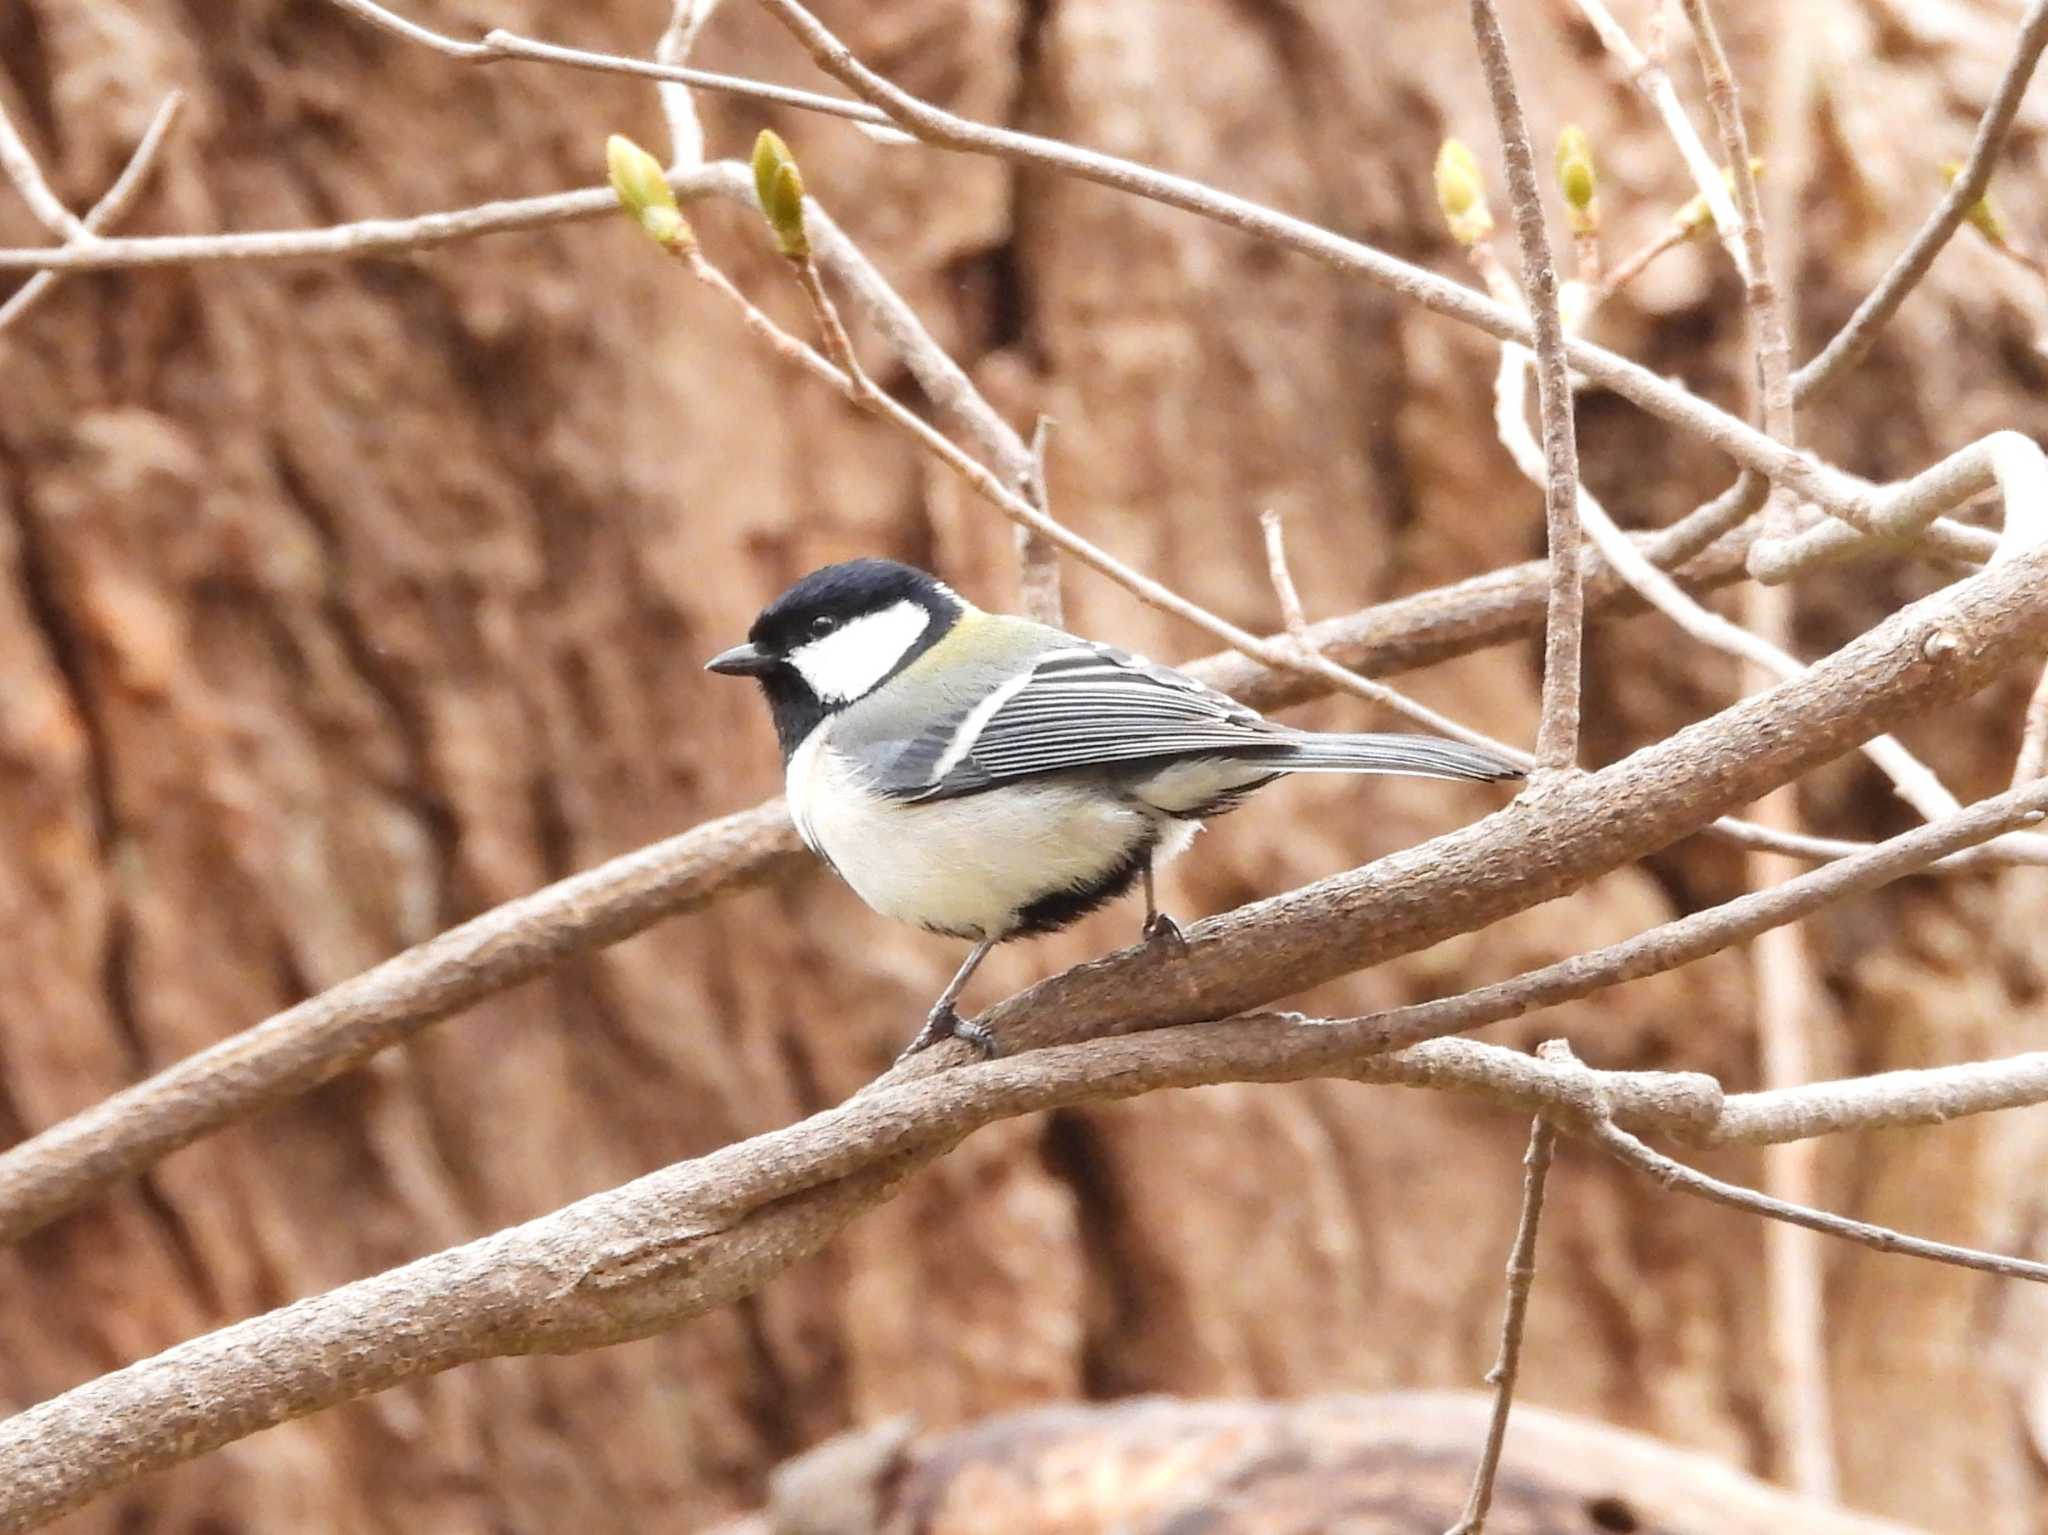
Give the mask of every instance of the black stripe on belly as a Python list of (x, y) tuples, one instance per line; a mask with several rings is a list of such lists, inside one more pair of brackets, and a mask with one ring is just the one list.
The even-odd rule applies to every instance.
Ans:
[(1133, 845), (1124, 858), (1099, 877), (1087, 883), (1054, 891), (1024, 906), (1017, 915), (1017, 923), (1009, 936), (1033, 936), (1053, 932), (1065, 927), (1129, 891), (1141, 875), (1151, 857), (1159, 837), (1155, 830)]

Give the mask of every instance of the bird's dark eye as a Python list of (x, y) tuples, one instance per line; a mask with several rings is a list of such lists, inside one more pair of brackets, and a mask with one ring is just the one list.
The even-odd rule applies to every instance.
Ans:
[(809, 626), (810, 633), (812, 637), (822, 636), (831, 632), (838, 627), (839, 622), (834, 616), (821, 614), (812, 619)]

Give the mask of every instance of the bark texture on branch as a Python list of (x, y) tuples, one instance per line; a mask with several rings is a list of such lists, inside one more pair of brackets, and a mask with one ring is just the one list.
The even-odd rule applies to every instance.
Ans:
[[(0, 1138), (10, 1140), (491, 904), (775, 791), (771, 744), (754, 699), (695, 670), (781, 582), (819, 561), (871, 550), (927, 560), (988, 602), (1012, 602), (1010, 530), (861, 417), (783, 373), (625, 228), (599, 222), (363, 265), (71, 278), (0, 350)], [(630, 1349), (463, 1369), (258, 1438), (112, 1498), (65, 1529), (338, 1526), (681, 1529), (759, 1504), (770, 1466), (845, 1427), (912, 1410), (935, 1427), (1033, 1402), (1143, 1390), (1281, 1393), (1470, 1383), (1487, 1360), (1521, 1121), (1451, 1100), (1329, 1083), (1192, 1092), (989, 1131), (760, 1297)], [(691, 916), (498, 1000), (278, 1113), (202, 1145), (0, 1257), (0, 1410), (13, 1410), (196, 1332), (489, 1230), (839, 1099), (883, 1065), (958, 956), (811, 878)], [(1541, 514), (1486, 427), (1492, 345), (1168, 211), (958, 157), (879, 149), (848, 128), (772, 113), (823, 197), (1016, 423), (1054, 416), (1053, 502), (1079, 529), (1241, 624), (1272, 627), (1255, 512), (1278, 506), (1312, 618), (1531, 557)], [(0, 95), (72, 208), (99, 195), (170, 85), (193, 97), (133, 232), (318, 223), (589, 184), (608, 130), (661, 138), (653, 91), (512, 64), (468, 68), (372, 34), (322, 3), (130, 7), (21, 0), (0, 10)], [(960, 110), (1155, 159), (1460, 269), (1439, 241), (1427, 177), (1438, 134), (1488, 131), (1459, 8), (1243, 7), (1212, 0), (843, 0), (820, 11), (880, 69)], [(1560, 1254), (1532, 1313), (1522, 1399), (1601, 1416), (1770, 1472), (1755, 1227), (1590, 1162), (1562, 1183), (1545, 1222)], [(1922, 1527), (2017, 1535), (2038, 1521), (2043, 1481), (2015, 1426), (2048, 1341), (2048, 1306), (1980, 1279), (1854, 1254), (1831, 1260), (1846, 1495)], [(1818, 923), (1814, 950), (1843, 1009), (1831, 1070), (1931, 1064), (2038, 1044), (2040, 876), (1912, 887)], [(1831, 0), (1813, 34), (1841, 53), (1821, 152), (1840, 192), (1813, 197), (1800, 308), (1817, 335), (1844, 315), (1936, 193), (1996, 63), (1934, 37), (1874, 43), (1866, 10)], [(2048, 433), (2030, 341), (2038, 301), (1964, 240), (1812, 424), (1815, 449), (1881, 479), (1999, 425)], [(1281, 789), (1208, 835), (1166, 888), (1184, 918), (1283, 890), (1475, 817), (1496, 797), (1437, 784), (1317, 782)], [(1926, 1234), (2024, 1249), (2048, 1158), (2037, 1115), (1847, 1143), (1830, 1157), (1833, 1203)], [(1438, 994), (1625, 933), (1736, 888), (1738, 858), (1695, 841), (1492, 933), (1413, 954), (1311, 998), (1334, 1013)], [(1655, 125), (1553, 6), (1508, 4), (1538, 156), (1568, 116), (1595, 133), (1617, 250), (1649, 237), (1687, 190)], [(1751, 1085), (1743, 969), (1731, 960), (1514, 1026), (1510, 1040), (1567, 1032), (1592, 1064), (1700, 1068)], [(1586, 761), (1604, 762), (1721, 704), (1733, 675), (1641, 618), (1589, 634)], [(1596, 338), (1728, 399), (1742, 362), (1732, 279), (1713, 251), (1684, 250), (1601, 317)], [(1720, 488), (1716, 459), (1599, 394), (1580, 401), (1586, 480), (1630, 527), (1660, 525)], [(1969, 795), (2004, 782), (2025, 675), (1907, 737)], [(1533, 649), (1525, 643), (1417, 675), (1423, 698), (1523, 740), (1534, 726)], [(649, 48), (667, 7), (524, 3), (488, 20), (597, 47)], [(1811, 655), (1921, 587), (1883, 567), (1802, 587)], [(1212, 648), (1071, 571), (1069, 623), (1167, 658)], [(809, 83), (805, 60), (750, 7), (722, 9), (698, 62)], [(1868, 836), (1903, 820), (1868, 768), (1842, 764), (1809, 784), (1814, 830)], [(1132, 936), (1122, 911), (990, 962), (981, 1002)], [(748, 222), (707, 210), (706, 243), (787, 324), (805, 311)], [(712, 151), (744, 149), (763, 113), (704, 100)], [(2039, 228), (2026, 154), (1999, 188), (2009, 219)], [(0, 188), (0, 241), (43, 237)], [(1308, 722), (1367, 726), (1356, 705), (1321, 704)], [(1753, 1177), (1751, 1154), (1721, 1152), (1711, 1170)]]
[[(1348, 1535), (1428, 1535), (1455, 1522), (1470, 1445), (1485, 1427), (1485, 1401), (1475, 1394), (1420, 1391), (1309, 1398), (1285, 1404), (1152, 1398), (1090, 1408), (1051, 1408), (1002, 1415), (961, 1431), (918, 1436), (906, 1419), (835, 1439), (777, 1472), (766, 1509), (712, 1535), (872, 1535), (912, 1528), (934, 1535), (1160, 1534), (1197, 1529), (1222, 1535), (1283, 1530), (1342, 1530)], [(1655, 1531), (1670, 1535), (1908, 1535), (1908, 1527), (1796, 1498), (1708, 1458), (1568, 1414), (1518, 1405), (1488, 1528), (1520, 1535), (1597, 1535), (1601, 1532)]]

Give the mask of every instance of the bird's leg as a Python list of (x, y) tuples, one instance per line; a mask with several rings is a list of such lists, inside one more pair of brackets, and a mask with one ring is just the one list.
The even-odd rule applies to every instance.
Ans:
[(1178, 924), (1169, 916), (1159, 909), (1156, 901), (1153, 865), (1148, 856), (1143, 872), (1143, 890), (1146, 906), (1146, 916), (1142, 932), (1143, 941), (1148, 944), (1163, 944), (1184, 955), (1187, 949), (1187, 943)]
[(977, 1024), (961, 1019), (954, 1008), (955, 999), (998, 940), (990, 938), (979, 941), (936, 1001), (920, 1031), (898, 1057), (899, 1062), (949, 1037), (957, 1037), (971, 1045), (986, 1059), (1000, 1054), (1000, 1047), (991, 1032)]

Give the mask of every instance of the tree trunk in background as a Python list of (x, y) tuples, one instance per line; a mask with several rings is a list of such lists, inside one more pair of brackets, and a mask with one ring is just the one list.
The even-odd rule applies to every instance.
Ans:
[[(896, 437), (778, 365), (619, 219), (353, 264), (219, 266), (73, 279), (0, 349), (0, 1140), (11, 1140), (492, 904), (777, 790), (772, 738), (753, 691), (697, 670), (792, 576), (857, 551), (924, 560), (992, 606), (1014, 599), (1010, 531)], [(1010, 1124), (976, 1137), (831, 1249), (745, 1304), (638, 1345), (472, 1367), (263, 1435), (98, 1504), (65, 1530), (688, 1528), (757, 1505), (773, 1465), (849, 1425), (906, 1413), (943, 1428), (1001, 1408), (1143, 1391), (1276, 1395), (1475, 1383), (1491, 1357), (1524, 1123), (1439, 1096), (1321, 1083), (1203, 1090)], [(1241, 624), (1273, 625), (1255, 514), (1281, 508), (1309, 611), (1320, 617), (1539, 553), (1542, 509), (1492, 437), (1490, 344), (1362, 285), (1164, 209), (993, 163), (874, 144), (843, 125), (714, 99), (702, 103), (713, 153), (741, 153), (763, 122), (791, 139), (811, 185), (1015, 420), (1053, 416), (1053, 500), (1077, 529)], [(830, 878), (813, 875), (676, 922), (471, 1011), (308, 1097), (170, 1158), (151, 1174), (0, 1256), (0, 1410), (10, 1411), (195, 1332), (479, 1234), (839, 1100), (887, 1063), (959, 956), (951, 945), (875, 918)], [(646, 86), (510, 63), (475, 69), (372, 32), (323, 0), (17, 0), (0, 13), (0, 97), (74, 208), (99, 195), (166, 89), (192, 97), (136, 231), (294, 226), (430, 210), (596, 182), (607, 131), (663, 142)], [(879, 69), (944, 103), (1203, 176), (1454, 273), (1428, 183), (1441, 135), (1495, 147), (1461, 6), (1345, 0), (839, 0), (820, 9)], [(1777, 1473), (1757, 1225), (1671, 1196), (1567, 1144), (1559, 1158), (1522, 1376), (1524, 1396)], [(1729, 5), (1757, 128), (1787, 189), (1804, 354), (1840, 320), (1935, 197), (2003, 60), (2009, 10), (1942, 11), (1819, 0), (1794, 12)], [(1829, 1341), (1847, 1501), (1928, 1528), (2006, 1535), (2048, 1518), (2040, 1454), (2048, 1301), (2037, 1290), (1860, 1251), (1829, 1253)], [(2012, 876), (1915, 885), (1815, 923), (1824, 1057), (1843, 1070), (1940, 1063), (2040, 1045), (2044, 883)], [(1889, 477), (1996, 426), (2045, 429), (2039, 293), (1966, 237), (1945, 255), (1868, 366), (1801, 430), (1855, 472)], [(1497, 793), (1436, 783), (1322, 781), (1277, 788), (1208, 836), (1166, 882), (1171, 910), (1197, 916), (1349, 866), (1484, 813)], [(2038, 1113), (1841, 1141), (1828, 1157), (1830, 1203), (1930, 1235), (2041, 1254), (2048, 1139)], [(1740, 857), (1697, 840), (1568, 900), (1316, 993), (1307, 1005), (1350, 1010), (1440, 995), (1732, 895)], [(1540, 152), (1574, 119), (1600, 150), (1612, 256), (1651, 236), (1686, 194), (1671, 148), (1565, 5), (1519, 0), (1506, 15)], [(1563, 1033), (1593, 1062), (1755, 1076), (1745, 963), (1735, 954), (1495, 1033), (1521, 1043)], [(1728, 699), (1735, 670), (1642, 618), (1589, 634), (1588, 759), (1608, 760)], [(1594, 334), (1726, 403), (1746, 369), (1738, 288), (1712, 250), (1669, 256)], [(1580, 406), (1587, 480), (1629, 526), (1661, 525), (1726, 482), (1715, 457), (1607, 396)], [(667, 4), (417, 3), (408, 12), (461, 34), (500, 24), (586, 47), (647, 50)], [(1519, 644), (1408, 678), (1427, 702), (1511, 739), (1533, 732), (1536, 650)], [(2003, 782), (2030, 678), (1908, 735), (1968, 798)], [(1884, 564), (1801, 586), (1802, 650), (1826, 649), (1930, 579)], [(1213, 648), (1085, 572), (1068, 574), (1072, 626), (1173, 659)], [(755, 6), (731, 3), (706, 32), (700, 63), (809, 84), (807, 63)], [(1866, 837), (1906, 824), (1875, 772), (1845, 761), (1804, 785), (1815, 829)], [(695, 217), (714, 257), (793, 326), (804, 317), (761, 231), (722, 208)], [(974, 1001), (1134, 937), (1123, 908), (990, 961)], [(2040, 231), (2038, 103), (1999, 183), (2009, 220)], [(0, 189), (0, 242), (46, 238)], [(1306, 722), (1368, 727), (1359, 705), (1324, 704)]]

